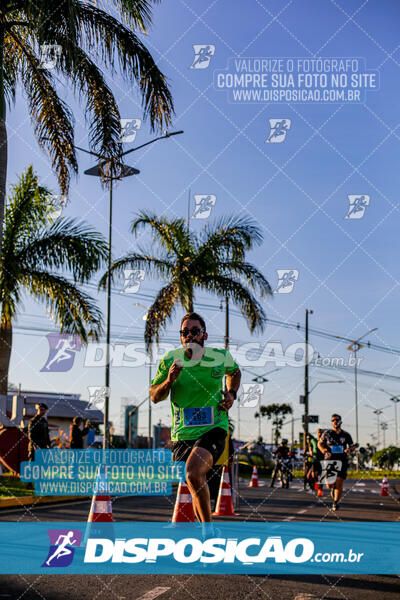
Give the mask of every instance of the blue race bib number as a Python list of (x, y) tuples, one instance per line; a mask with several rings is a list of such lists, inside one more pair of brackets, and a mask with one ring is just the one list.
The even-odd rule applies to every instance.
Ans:
[(183, 413), (184, 427), (193, 427), (206, 426), (214, 424), (214, 420), (213, 407), (202, 407), (198, 408), (184, 408)]
[(332, 446), (331, 448), (331, 452), (334, 453), (343, 453), (343, 447), (342, 445), (338, 445), (336, 446)]

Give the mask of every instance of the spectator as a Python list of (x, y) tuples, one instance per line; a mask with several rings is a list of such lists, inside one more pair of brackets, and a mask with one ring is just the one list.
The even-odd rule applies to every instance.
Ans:
[(47, 419), (45, 417), (46, 411), (48, 410), (48, 406), (43, 403), (36, 404), (37, 414), (29, 421), (28, 428), (28, 438), (29, 442), (28, 451), (28, 461), (34, 461), (35, 455), (35, 450), (50, 448), (51, 445), (49, 435), (49, 431)]
[(73, 422), (70, 427), (70, 449), (83, 449), (83, 439), (88, 433), (90, 429), (90, 422), (88, 419), (85, 423), (83, 428), (82, 426), (83, 420), (81, 417), (77, 416), (73, 418)]

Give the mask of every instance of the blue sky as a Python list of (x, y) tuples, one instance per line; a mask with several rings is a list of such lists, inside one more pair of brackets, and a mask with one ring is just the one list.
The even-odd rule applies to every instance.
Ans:
[[(210, 219), (226, 214), (249, 215), (261, 225), (265, 242), (249, 256), (275, 288), (278, 269), (296, 269), (300, 274), (291, 294), (276, 294), (264, 304), (269, 318), (303, 323), (305, 307), (315, 310), (309, 324), (354, 339), (376, 326), (378, 330), (367, 339), (378, 344), (398, 347), (399, 266), (398, 207), (400, 139), (398, 105), (400, 58), (398, 27), (400, 7), (395, 0), (337, 0), (249, 1), (223, 0), (201, 3), (171, 0), (155, 7), (154, 26), (144, 41), (169, 80), (176, 108), (173, 129), (183, 129), (185, 135), (162, 141), (129, 156), (128, 164), (138, 167), (141, 173), (120, 183), (115, 190), (113, 254), (117, 257), (135, 247), (128, 227), (135, 213), (144, 207), (162, 215), (186, 217), (189, 188), (193, 194), (213, 194), (217, 198)], [(379, 72), (379, 90), (367, 91), (365, 103), (230, 103), (226, 93), (213, 86), (214, 71), (226, 70), (230, 59), (240, 57), (312, 58), (319, 57), (358, 57), (365, 60), (366, 69)], [(84, 366), (84, 349), (76, 355), (73, 368), (67, 373), (40, 373), (49, 349), (45, 335), (52, 327), (44, 308), (26, 299), (17, 325), (41, 326), (42, 331), (16, 331), (9, 380), (28, 389), (81, 393), (86, 399), (88, 385), (103, 385), (103, 368)], [(47, 185), (57, 192), (57, 182), (35, 141), (22, 93), (9, 114), (9, 183), (31, 162)], [(326, 379), (345, 379), (345, 384), (319, 385), (311, 396), (311, 413), (320, 415), (320, 423), (327, 426), (332, 410), (343, 412), (345, 428), (354, 434), (354, 391), (352, 374), (311, 368), (311, 385)], [(92, 163), (88, 155), (79, 154), (80, 175), (72, 183), (65, 215), (85, 220), (101, 232), (107, 233), (107, 196), (96, 179), (82, 174)], [(113, 296), (112, 323), (114, 341), (144, 333), (143, 310), (134, 303), (149, 304), (160, 283), (146, 278), (138, 295), (119, 294), (122, 285), (117, 285)], [(391, 402), (378, 388), (400, 394), (400, 381), (387, 381), (360, 375), (360, 442), (366, 443), (376, 431), (376, 419), (368, 405), (385, 408)], [(262, 402), (292, 402), (295, 418), (302, 416), (298, 396), (302, 393), (303, 369), (286, 367), (271, 375)], [(112, 368), (112, 419), (118, 427), (121, 397), (145, 398), (148, 368)], [(278, 340), (285, 346), (302, 340), (302, 333), (268, 324), (263, 336), (250, 336), (242, 317), (232, 315), (231, 336), (238, 342)], [(139, 94), (117, 75), (108, 76), (124, 118), (141, 118)], [(366, 348), (361, 351), (362, 368), (400, 376), (397, 357)], [(216, 308), (202, 309), (214, 339), (223, 339), (223, 318), (217, 298), (200, 292), (195, 299)], [(77, 145), (87, 146), (87, 127), (83, 110), (60, 81), (60, 92), (74, 110)], [(345, 343), (311, 336), (311, 343), (321, 355), (348, 358)], [(208, 69), (191, 69), (194, 43), (216, 46)], [(270, 131), (269, 119), (291, 119), (291, 126), (283, 143), (264, 143)], [(362, 219), (345, 219), (349, 194), (371, 196)], [(247, 439), (255, 435), (254, 408), (241, 410), (240, 438)], [(152, 420), (170, 423), (168, 403), (155, 407)], [(383, 412), (389, 426), (385, 441), (394, 441), (393, 406)], [(138, 131), (135, 146), (152, 138), (148, 122)], [(145, 408), (139, 416), (140, 431), (146, 432), (147, 413)], [(178, 340), (176, 323), (167, 330), (166, 338)], [(205, 220), (191, 220), (191, 228), (199, 231)], [(263, 424), (264, 437), (269, 438), (269, 425)], [(104, 294), (98, 295), (98, 302), (104, 308)], [(151, 240), (143, 235), (140, 243), (149, 244)], [(252, 376), (245, 373), (243, 381), (249, 382)], [(295, 427), (296, 438), (300, 428), (297, 420)]]

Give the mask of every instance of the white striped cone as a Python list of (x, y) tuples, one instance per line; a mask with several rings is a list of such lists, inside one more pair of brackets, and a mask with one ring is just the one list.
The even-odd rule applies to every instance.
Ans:
[(195, 522), (195, 517), (192, 502), (192, 498), (189, 490), (186, 483), (181, 481), (178, 488), (177, 496), (172, 519), (172, 522)]
[(388, 481), (386, 477), (384, 477), (381, 484), (381, 496), (389, 496), (389, 485)]
[(97, 495), (93, 496), (90, 512), (88, 518), (88, 522), (113, 522), (112, 512), (112, 508), (111, 499), (109, 495), (104, 496)]
[(221, 478), (221, 482), (215, 511), (212, 515), (219, 516), (237, 516), (234, 510), (229, 479), (229, 474), (225, 465), (223, 471)]
[(254, 465), (253, 470), (251, 481), (248, 487), (259, 487), (258, 478), (258, 473), (256, 465), (255, 467)]

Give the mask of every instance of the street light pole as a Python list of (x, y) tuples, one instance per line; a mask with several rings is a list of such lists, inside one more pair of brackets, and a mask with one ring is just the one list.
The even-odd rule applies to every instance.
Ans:
[[(106, 354), (105, 377), (104, 430), (103, 449), (109, 448), (109, 424), (110, 376), (110, 346), (111, 324), (111, 273), (110, 273), (112, 249), (112, 212), (113, 190), (113, 181), (122, 179), (129, 176), (139, 174), (140, 170), (127, 166), (122, 162), (122, 158), (126, 155), (145, 147), (159, 140), (183, 133), (183, 131), (177, 131), (160, 136), (143, 144), (112, 157), (107, 157), (91, 151), (75, 146), (79, 150), (96, 157), (100, 161), (96, 166), (86, 170), (84, 174), (101, 177), (109, 184), (109, 210), (108, 255), (107, 294), (106, 325)], [(151, 420), (148, 426), (151, 427)]]
[(400, 396), (395, 396), (385, 390), (386, 389), (379, 388), (379, 390), (383, 392), (389, 396), (391, 401), (394, 403), (395, 421), (395, 442), (397, 447), (399, 443), (398, 430), (398, 426), (397, 407), (397, 403), (400, 402)]
[[(355, 340), (350, 340), (346, 338), (339, 336), (335, 336), (336, 338), (352, 342), (346, 349), (354, 353), (354, 379), (355, 401), (355, 419), (356, 439), (356, 443), (359, 443), (359, 434), (358, 411), (358, 394), (357, 371), (357, 352), (365, 346), (359, 343), (361, 339), (365, 338), (369, 334), (377, 330), (377, 328), (373, 328)], [(357, 460), (357, 471), (358, 469), (358, 458)]]
[(400, 398), (398, 397), (393, 397), (389, 399), (394, 403), (395, 417), (395, 438), (396, 448), (398, 445), (398, 425), (397, 408), (397, 404), (400, 400)]
[(306, 443), (306, 439), (308, 432), (308, 424), (309, 402), (309, 361), (308, 352), (309, 330), (309, 314), (313, 314), (313, 310), (306, 309), (305, 314), (305, 360), (304, 383), (304, 422), (303, 426), (304, 432), (303, 447), (304, 455), (305, 457)]
[(105, 393), (104, 416), (104, 429), (103, 448), (109, 448), (109, 410), (110, 388), (110, 344), (111, 322), (111, 276), (112, 246), (112, 211), (113, 189), (113, 179), (112, 172), (110, 177), (109, 202), (109, 219), (108, 242), (108, 263), (107, 286), (107, 297), (106, 320), (106, 355), (105, 378)]

